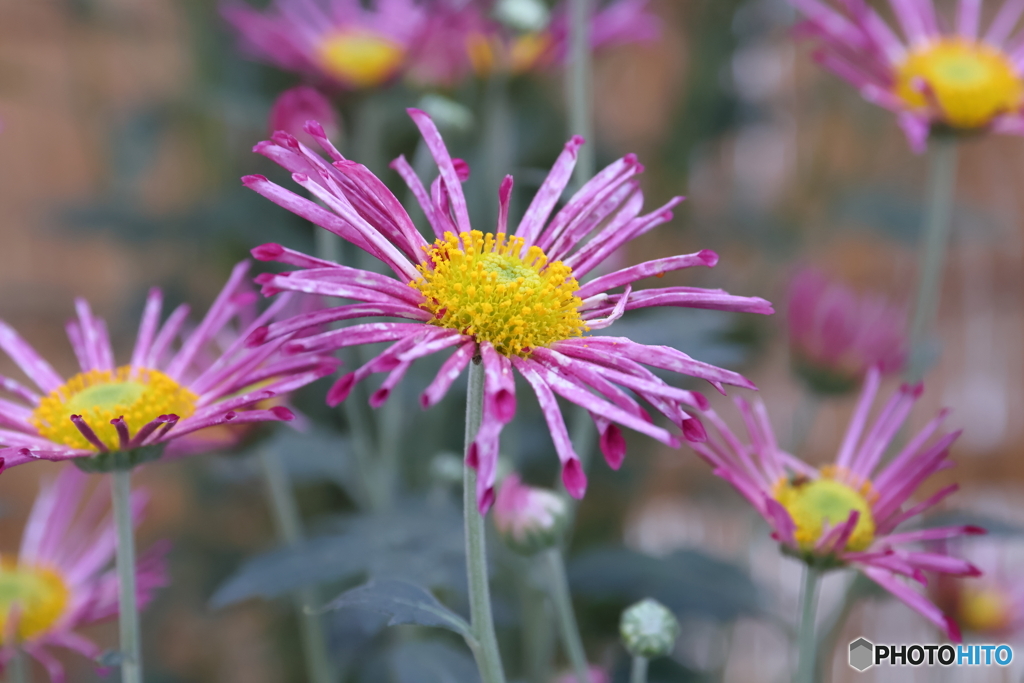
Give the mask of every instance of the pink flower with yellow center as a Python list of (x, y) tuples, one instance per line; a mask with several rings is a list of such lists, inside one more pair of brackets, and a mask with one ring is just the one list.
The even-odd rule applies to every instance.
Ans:
[(116, 366), (105, 322), (93, 314), (86, 300), (76, 299), (77, 319), (67, 323), (67, 334), (80, 366), (80, 372), (66, 381), (11, 327), (0, 320), (0, 347), (39, 390), (13, 379), (0, 376), (0, 388), (18, 400), (0, 399), (0, 456), (7, 467), (42, 459), (53, 461), (140, 454), (144, 460), (166, 455), (184, 455), (209, 445), (202, 432), (218, 426), (293, 420), (291, 410), (279, 405), (263, 409), (258, 404), (282, 396), (334, 371), (338, 363), (330, 356), (314, 352), (283, 356), (279, 349), (286, 339), (260, 349), (247, 349), (242, 342), (251, 332), (272, 321), (291, 304), (289, 299), (278, 300), (260, 314), (256, 308), (257, 296), (247, 284), (248, 262), (239, 263), (204, 318), (195, 327), (186, 327), (189, 307), (182, 304), (160, 325), (162, 295), (159, 289), (150, 290), (129, 364)]
[(398, 77), (409, 62), (410, 54), (419, 40), (427, 15), (420, 0), (378, 0), (368, 3), (357, 0), (276, 0), (265, 10), (257, 10), (238, 0), (230, 0), (223, 5), (222, 13), (239, 34), (243, 49), (254, 57), (283, 69), (299, 73), (318, 81), (348, 90), (356, 90), (378, 87)]
[(336, 264), (271, 244), (254, 249), (255, 258), (294, 265), (298, 270), (258, 277), (266, 294), (289, 290), (349, 299), (357, 302), (267, 326), (254, 332), (249, 343), (279, 342), (281, 337), (314, 324), (371, 317), (400, 318), (406, 322), (370, 322), (291, 341), (283, 348), (294, 353), (322, 352), (359, 344), (394, 342), (388, 349), (337, 382), (327, 395), (332, 406), (346, 398), (354, 384), (377, 372), (390, 373), (369, 400), (374, 407), (381, 406), (415, 360), (448, 349), (456, 349), (420, 398), (424, 408), (439, 402), (470, 362), (482, 363), (485, 376), (483, 422), (467, 456), (478, 472), (478, 503), (482, 511), (491, 505), (500, 431), (516, 412), (514, 370), (524, 378), (537, 396), (561, 462), (563, 482), (574, 497), (582, 497), (587, 481), (568, 435), (555, 395), (588, 409), (594, 420), (606, 460), (617, 469), (626, 447), (617, 425), (626, 426), (675, 447), (678, 438), (651, 418), (629, 392), (644, 399), (690, 439), (704, 438), (701, 425), (680, 407), (707, 405), (702, 395), (672, 387), (644, 366), (701, 378), (721, 389), (722, 383), (753, 387), (742, 375), (694, 360), (675, 348), (642, 345), (625, 338), (587, 334), (608, 327), (628, 310), (662, 305), (764, 313), (773, 311), (767, 301), (689, 286), (633, 290), (634, 282), (680, 269), (716, 265), (717, 255), (709, 251), (663, 258), (602, 275), (580, 285), (579, 280), (626, 243), (670, 219), (678, 197), (652, 213), (641, 216), (643, 197), (637, 178), (643, 168), (631, 154), (606, 167), (556, 211), (571, 176), (582, 139), (570, 139), (514, 232), (509, 234), (508, 216), (513, 180), (508, 175), (499, 188), (500, 217), (493, 234), (472, 229), (461, 185), (470, 172), (463, 161), (451, 158), (433, 122), (422, 111), (410, 110), (441, 173), (427, 190), (403, 156), (392, 163), (427, 216), (436, 240), (427, 242), (389, 189), (363, 166), (343, 158), (313, 121), (307, 126), (332, 163), (281, 132), (255, 149), (284, 167), (321, 205), (256, 175), (242, 179), (249, 188), (374, 255), (393, 272), (390, 276)]
[(916, 544), (985, 532), (974, 526), (956, 526), (900, 532), (898, 526), (928, 510), (958, 489), (954, 483), (921, 502), (911, 504), (910, 497), (934, 472), (951, 467), (948, 448), (960, 433), (940, 433), (947, 411), (943, 411), (910, 440), (889, 463), (882, 465), (882, 460), (921, 393), (921, 387), (902, 386), (871, 422), (868, 417), (880, 385), (881, 372), (874, 368), (867, 374), (863, 391), (834, 463), (821, 468), (812, 467), (779, 448), (762, 401), (751, 406), (741, 399), (736, 400), (751, 442), (745, 444), (713, 410), (705, 413), (719, 435), (710, 434), (707, 442), (691, 444), (695, 451), (714, 468), (714, 473), (732, 484), (768, 522), (784, 551), (822, 569), (853, 566), (947, 633), (952, 640), (960, 642), (960, 633), (956, 623), (900, 576), (926, 585), (925, 571), (956, 576), (975, 576), (980, 573), (972, 564), (944, 553), (917, 548)]
[[(539, 30), (527, 31), (515, 31), (496, 22), (488, 23), (482, 20), (472, 27), (463, 18), (463, 23), (468, 27), (465, 42), (471, 65), (479, 75), (485, 76), (495, 71), (522, 74), (563, 63), (568, 57), (569, 28), (566, 3), (562, 2), (556, 7), (549, 25)], [(661, 27), (659, 19), (648, 10), (648, 0), (614, 0), (600, 6), (594, 13), (590, 28), (590, 46), (595, 51), (619, 45), (655, 41), (660, 35)]]
[[(108, 512), (109, 494), (105, 486), (87, 494), (87, 476), (72, 467), (65, 467), (54, 481), (43, 486), (28, 518), (17, 557), (0, 557), (0, 664), (6, 666), (20, 649), (43, 665), (53, 683), (62, 683), (65, 678), (63, 666), (50, 649), (57, 647), (71, 650), (95, 660), (102, 652), (96, 644), (76, 632), (79, 628), (114, 617), (118, 614), (117, 577), (111, 566), (115, 553), (116, 537), (113, 522)], [(169, 546), (161, 542), (140, 558), (136, 569), (139, 604), (144, 605), (150, 601), (156, 589), (168, 584), (165, 556)], [(145, 502), (145, 493), (135, 492), (132, 501), (134, 523), (140, 523)]]
[(787, 312), (790, 350), (795, 369), (815, 391), (822, 393), (844, 393), (857, 387), (869, 369), (876, 366), (885, 374), (899, 373), (907, 357), (906, 310), (880, 295), (860, 294), (813, 269), (802, 269), (792, 280), (788, 291)]
[(960, 0), (953, 21), (943, 21), (931, 0), (889, 0), (902, 37), (863, 0), (789, 0), (806, 18), (798, 27), (798, 32), (819, 42), (820, 48), (815, 56), (821, 64), (854, 85), (866, 99), (894, 112), (914, 151), (924, 150), (930, 131), (937, 127), (959, 132), (986, 130), (999, 133), (1024, 134), (1024, 52), (1021, 48), (1022, 33), (1016, 30), (1024, 5), (1016, 0), (1006, 0), (984, 32), (980, 23), (983, 0)]

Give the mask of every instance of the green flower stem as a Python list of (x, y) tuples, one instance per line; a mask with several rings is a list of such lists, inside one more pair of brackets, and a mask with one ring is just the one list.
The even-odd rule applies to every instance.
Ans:
[(551, 620), (549, 611), (547, 594), (533, 583), (529, 566), (533, 558), (520, 558), (523, 566), (517, 567), (516, 580), (519, 587), (522, 616), (522, 626), (521, 630), (525, 678), (528, 683), (548, 683), (551, 679), (551, 663), (553, 659), (554, 639), (551, 632)]
[(955, 193), (958, 143), (954, 136), (934, 136), (930, 139), (929, 168), (927, 183), (924, 231), (920, 255), (918, 288), (910, 331), (910, 354), (905, 378), (912, 383), (920, 382), (931, 362), (928, 344), (929, 336), (933, 330), (941, 292), (942, 278), (951, 224), (953, 202)]
[[(475, 654), (482, 683), (505, 683), (505, 677), (500, 657), (493, 621), (488, 581), (484, 516), (478, 512), (476, 497), (476, 471), (465, 464), (464, 469), (464, 507), (466, 556), (472, 631), (480, 645)], [(475, 361), (470, 364), (468, 383), (465, 434), (465, 449), (467, 453), (478, 431), (482, 416), (484, 392), (484, 371), (481, 363)]]
[(116, 564), (119, 586), (119, 615), (121, 662), (121, 683), (143, 683), (142, 670), (139, 619), (137, 604), (136, 567), (133, 526), (130, 497), (131, 484), (131, 469), (116, 469), (111, 472), (113, 514), (115, 519), (117, 537)]
[(19, 648), (15, 652), (12, 658), (7, 665), (7, 675), (5, 679), (8, 683), (31, 683), (31, 666), (30, 661), (24, 651)]
[(805, 564), (801, 598), (801, 616), (798, 631), (798, 662), (795, 683), (814, 683), (815, 659), (817, 641), (816, 640), (815, 623), (818, 589), (821, 573), (818, 569)]
[[(300, 514), (294, 495), (290, 479), (279, 452), (271, 447), (263, 447), (260, 452), (261, 459), (275, 525), (279, 537), (287, 546), (294, 546), (304, 540)], [(296, 592), (294, 599), (299, 619), (300, 635), (308, 678), (313, 683), (330, 683), (334, 680), (331, 662), (327, 650), (325, 633), (321, 617), (311, 611), (318, 603), (315, 589), (308, 588)]]
[(555, 547), (544, 551), (544, 557), (549, 575), (551, 597), (561, 632), (562, 641), (575, 676), (577, 683), (590, 683), (588, 663), (573, 609), (561, 548)]
[(634, 656), (632, 660), (630, 683), (646, 683), (647, 681), (648, 659), (644, 657)]
[(567, 73), (567, 91), (570, 134), (579, 135), (585, 138), (588, 144), (580, 149), (574, 173), (574, 185), (578, 189), (594, 175), (596, 158), (593, 136), (592, 101), (592, 54), (590, 46), (591, 22), (593, 11), (593, 0), (569, 0), (569, 63)]

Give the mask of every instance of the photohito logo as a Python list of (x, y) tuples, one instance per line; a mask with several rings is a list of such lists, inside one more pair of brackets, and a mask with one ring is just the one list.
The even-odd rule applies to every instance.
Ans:
[(933, 644), (889, 645), (877, 645), (862, 637), (849, 644), (849, 663), (852, 668), (862, 672), (873, 666), (885, 664), (892, 666), (1007, 666), (1013, 661), (1013, 649), (1009, 645), (1001, 644), (937, 645)]

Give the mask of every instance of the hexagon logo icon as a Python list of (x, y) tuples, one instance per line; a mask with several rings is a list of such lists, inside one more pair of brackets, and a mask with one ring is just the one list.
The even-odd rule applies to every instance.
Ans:
[(849, 662), (850, 666), (859, 671), (863, 672), (874, 664), (873, 659), (873, 651), (874, 647), (871, 642), (862, 637), (850, 643), (849, 650)]

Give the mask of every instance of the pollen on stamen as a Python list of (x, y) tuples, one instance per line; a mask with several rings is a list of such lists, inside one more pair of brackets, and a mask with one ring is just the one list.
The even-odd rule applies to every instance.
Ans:
[(550, 264), (542, 249), (533, 245), (527, 249), (521, 237), (471, 231), (456, 235), (448, 233), (426, 249), (425, 260), (417, 267), (422, 277), (410, 284), (425, 296), (423, 307), (433, 314), (432, 324), (460, 331), (481, 341), (489, 341), (500, 354), (528, 356), (532, 348), (548, 346), (555, 341), (580, 336), (589, 329), (579, 313), (582, 301), (575, 293), (580, 288), (570, 268), (558, 260)]

